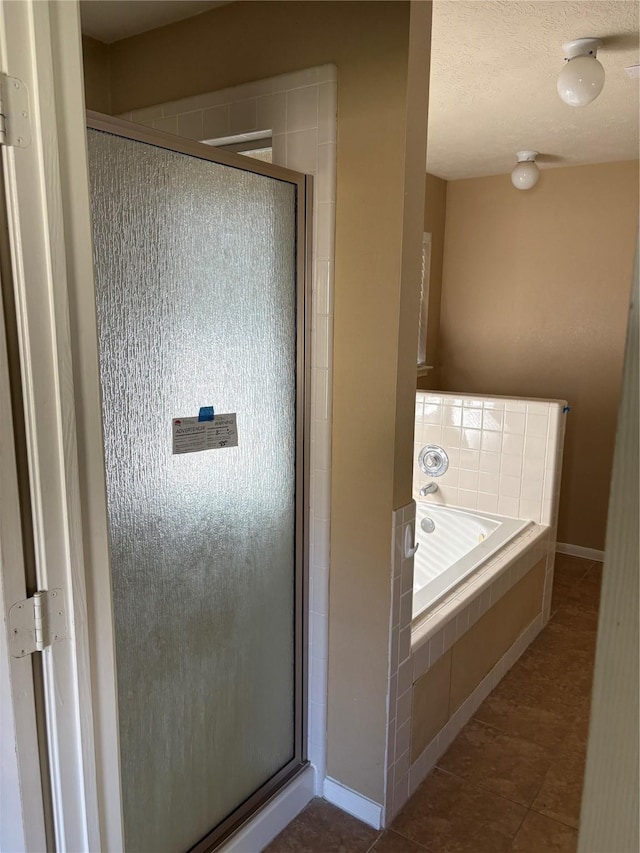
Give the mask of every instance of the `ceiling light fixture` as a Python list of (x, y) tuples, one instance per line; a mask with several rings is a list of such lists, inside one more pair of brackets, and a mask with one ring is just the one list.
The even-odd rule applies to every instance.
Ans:
[(517, 151), (517, 164), (511, 174), (511, 179), (514, 186), (520, 190), (526, 190), (530, 189), (537, 183), (539, 176), (539, 169), (535, 162), (538, 152), (531, 150)]
[(557, 90), (560, 97), (565, 103), (573, 107), (585, 106), (595, 100), (603, 88), (605, 77), (604, 68), (596, 58), (597, 50), (602, 46), (602, 41), (597, 38), (580, 38), (564, 43), (563, 48), (565, 55), (565, 64), (559, 75), (557, 83)]

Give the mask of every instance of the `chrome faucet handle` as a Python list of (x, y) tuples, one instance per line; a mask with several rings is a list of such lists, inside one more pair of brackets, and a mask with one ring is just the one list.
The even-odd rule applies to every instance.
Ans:
[(421, 450), (418, 456), (418, 465), (424, 473), (431, 477), (438, 477), (445, 473), (448, 467), (449, 463), (448, 455), (444, 449), (438, 445), (429, 444), (424, 446)]

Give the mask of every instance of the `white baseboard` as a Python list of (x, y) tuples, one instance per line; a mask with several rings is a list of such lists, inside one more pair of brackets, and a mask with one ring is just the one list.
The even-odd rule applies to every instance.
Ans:
[(375, 802), (332, 779), (328, 777), (324, 779), (324, 799), (376, 829), (382, 828), (382, 819), (383, 809), (382, 805)]
[(299, 814), (315, 795), (315, 772), (313, 766), (309, 766), (247, 823), (238, 830), (220, 849), (220, 853), (259, 853)]
[(562, 554), (573, 556), (590, 560), (602, 562), (604, 561), (604, 551), (565, 543), (556, 543), (556, 552)]

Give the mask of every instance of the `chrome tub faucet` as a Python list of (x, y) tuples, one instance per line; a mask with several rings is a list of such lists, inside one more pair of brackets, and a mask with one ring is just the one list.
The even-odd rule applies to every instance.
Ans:
[(420, 496), (425, 496), (428, 494), (434, 493), (438, 491), (438, 484), (431, 482), (421, 487), (419, 492)]

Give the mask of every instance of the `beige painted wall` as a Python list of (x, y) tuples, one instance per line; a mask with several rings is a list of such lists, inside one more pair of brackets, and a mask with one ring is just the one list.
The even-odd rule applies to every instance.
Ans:
[(440, 340), (441, 390), (567, 399), (573, 409), (568, 415), (558, 537), (561, 542), (603, 550), (632, 268), (638, 224), (638, 162), (634, 161), (544, 170), (536, 187), (527, 193), (514, 190), (507, 175), (448, 182)]
[(418, 389), (433, 389), (439, 387), (440, 377), (440, 349), (439, 345), (442, 283), (444, 250), (447, 182), (427, 172), (425, 182), (424, 231), (432, 235), (427, 334), (427, 364), (434, 367), (425, 377), (419, 377), (417, 385)]
[(419, 268), (429, 52), (430, 3), (416, 3), (411, 14), (420, 17), (413, 32), (415, 55), (409, 57), (410, 4), (403, 2), (246, 2), (233, 4), (109, 46), (111, 107), (113, 114), (331, 62), (338, 66), (338, 112), (333, 419), (328, 750), (328, 774), (379, 803), (383, 801), (390, 583), (391, 510), (410, 501), (415, 379), (415, 349), (399, 343), (417, 339), (417, 300), (414, 278)]
[(109, 49), (107, 45), (83, 34), (82, 41), (85, 99), (87, 108), (95, 111), (110, 114)]

